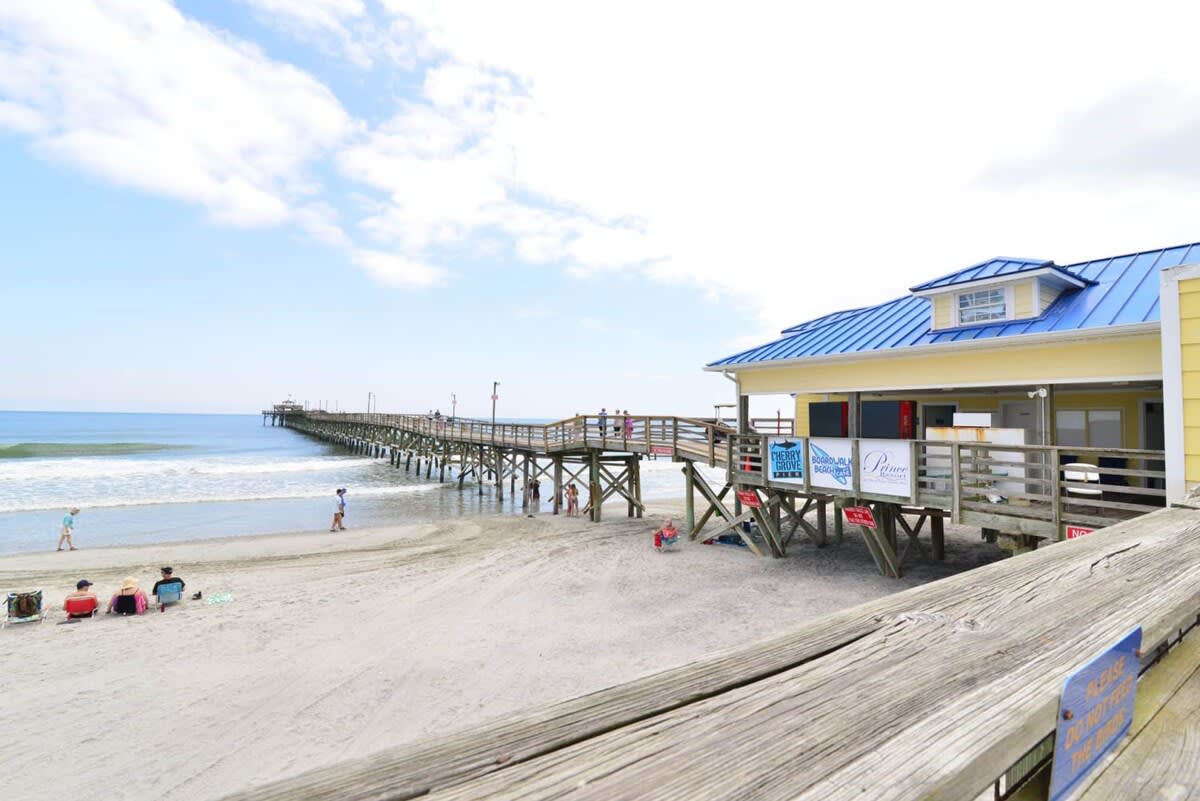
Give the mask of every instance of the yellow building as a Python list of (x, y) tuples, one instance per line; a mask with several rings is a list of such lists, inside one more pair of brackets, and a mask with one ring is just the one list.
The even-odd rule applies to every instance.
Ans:
[[(1020, 457), (1025, 467), (1007, 469), (1009, 482), (990, 482), (976, 472), (973, 483), (982, 489), (964, 506), (973, 507), (978, 521), (1011, 514), (1036, 520), (1012, 529), (1058, 539), (1073, 519), (1093, 527), (1177, 497), (1200, 482), (1200, 266), (1199, 243), (1061, 266), (1046, 260), (992, 259), (920, 284), (903, 297), (874, 306), (837, 312), (785, 329), (777, 340), (713, 362), (705, 368), (736, 379), (745, 434), (749, 396), (790, 393), (795, 399), (795, 437), (908, 438), (921, 443), (954, 437), (955, 414), (987, 414), (957, 421), (981, 430), (973, 438), (1006, 443), (1013, 451), (1002, 458), (994, 447), (985, 474), (1001, 474), (996, 461)], [(933, 499), (929, 447), (914, 446), (910, 503)], [(954, 495), (954, 515), (970, 523), (971, 515)], [(847, 422), (837, 431), (839, 403)], [(764, 486), (770, 482), (764, 454)]]

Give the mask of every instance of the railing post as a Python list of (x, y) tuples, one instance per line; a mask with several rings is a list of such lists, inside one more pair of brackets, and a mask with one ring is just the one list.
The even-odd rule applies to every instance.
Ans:
[(768, 443), (770, 439), (766, 436), (760, 436), (760, 473), (763, 486), (767, 486), (769, 481), (769, 472), (768, 468), (769, 452)]
[(951, 522), (957, 524), (961, 523), (961, 501), (962, 497), (960, 452), (959, 443), (953, 441), (951, 448), (952, 494)]
[(1049, 462), (1045, 467), (1046, 473), (1050, 478), (1050, 498), (1052, 514), (1052, 520), (1054, 527), (1054, 536), (1052, 540), (1056, 541), (1062, 538), (1062, 518), (1063, 512), (1059, 478), (1060, 477), (1058, 448), (1052, 447), (1045, 456)]
[[(706, 427), (708, 436), (709, 458), (710, 467), (715, 467), (715, 426), (710, 425)], [(728, 439), (730, 446), (730, 458), (729, 463), (732, 467), (732, 435)]]

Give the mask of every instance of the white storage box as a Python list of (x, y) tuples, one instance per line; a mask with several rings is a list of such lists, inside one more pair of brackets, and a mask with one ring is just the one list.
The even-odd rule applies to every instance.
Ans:
[(993, 413), (979, 412), (955, 412), (953, 415), (953, 426), (958, 427), (976, 427), (989, 428), (993, 427)]

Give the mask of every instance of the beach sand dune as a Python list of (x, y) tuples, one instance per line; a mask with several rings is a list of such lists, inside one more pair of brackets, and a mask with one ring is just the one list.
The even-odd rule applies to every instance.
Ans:
[(553, 516), (461, 518), (434, 524), (118, 548), (15, 555), (0, 559), (0, 590), (43, 587), (52, 610), (80, 577), (92, 580), (103, 598), (132, 574), (148, 589), (166, 563), (206, 598), (136, 618), (104, 617), (61, 626), (62, 612), (53, 611), (45, 624), (11, 627), (0, 633), (0, 727), (7, 735), (0, 777), (0, 798), (15, 798), (212, 799), (249, 786), (472, 724), (525, 707), (566, 699), (691, 661), (709, 652), (768, 636), (803, 621), (1001, 557), (996, 547), (979, 542), (978, 530), (948, 527), (946, 564), (910, 564), (903, 580), (881, 578), (859, 536), (820, 551), (798, 537), (785, 560), (758, 558), (741, 548), (683, 542), (677, 551), (660, 555), (650, 547), (650, 531), (665, 512), (680, 516), (682, 504), (658, 503), (647, 520), (614, 519), (599, 525)]

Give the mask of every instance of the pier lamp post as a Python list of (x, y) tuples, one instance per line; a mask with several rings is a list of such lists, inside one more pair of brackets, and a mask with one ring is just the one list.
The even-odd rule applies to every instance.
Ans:
[(452, 405), (452, 410), (451, 419), (454, 419), (456, 416), (456, 393), (451, 393)]
[(496, 402), (498, 398), (497, 389), (500, 382), (494, 380), (493, 385), (493, 391), (491, 396), (492, 404), (492, 421), (493, 437), (494, 435), (495, 422), (496, 414), (495, 412), (496, 408)]
[(368, 394), (367, 413), (370, 414), (372, 407), (372, 400), (375, 396), (374, 393), (369, 391)]

